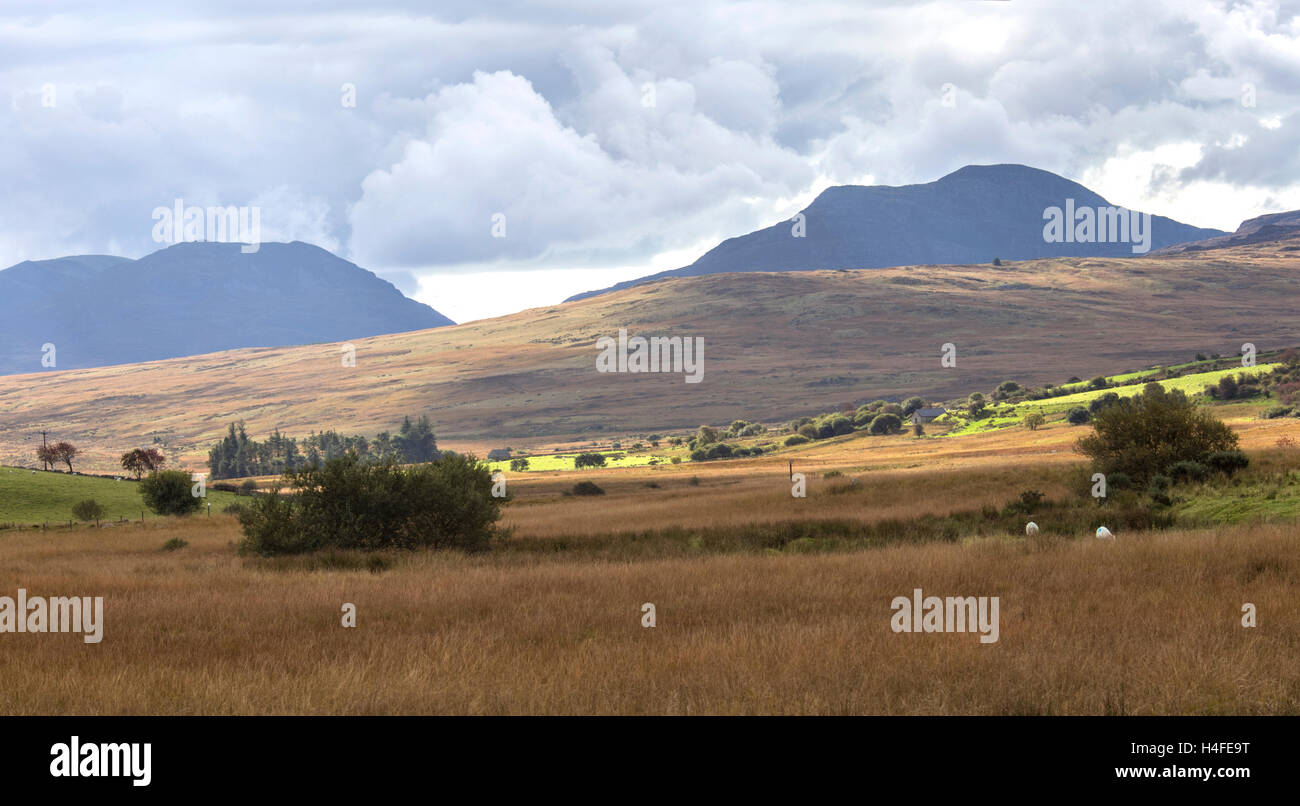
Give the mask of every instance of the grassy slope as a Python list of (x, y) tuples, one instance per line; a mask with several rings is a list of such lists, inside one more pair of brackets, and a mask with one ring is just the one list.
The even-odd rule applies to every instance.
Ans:
[[(65, 522), (73, 518), (71, 508), (82, 500), (93, 499), (106, 508), (105, 520), (117, 520), (123, 517), (138, 520), (144, 508), (136, 482), (49, 472), (34, 472), (18, 468), (0, 467), (0, 523), (15, 523), (24, 524)], [(236, 500), (234, 494), (208, 489), (207, 499), (217, 511)]]

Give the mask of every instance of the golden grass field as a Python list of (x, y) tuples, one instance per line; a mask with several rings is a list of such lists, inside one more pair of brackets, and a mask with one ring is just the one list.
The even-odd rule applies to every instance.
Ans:
[[(0, 635), (0, 714), (1300, 714), (1300, 590), (1296, 523), (1121, 533), (1113, 544), (1089, 537), (985, 538), (814, 554), (779, 551), (619, 553), (585, 550), (614, 531), (765, 523), (784, 518), (878, 519), (1001, 504), (1029, 485), (1056, 495), (1077, 458), (1068, 449), (1079, 429), (1053, 426), (948, 439), (841, 439), (790, 453), (811, 481), (808, 500), (790, 499), (784, 458), (556, 474), (514, 474), (506, 522), (515, 532), (506, 546), (482, 555), (423, 552), (391, 556), (388, 569), (331, 568), (313, 559), (262, 560), (237, 556), (240, 529), (233, 517), (158, 519), (110, 530), (0, 531), (0, 594), (105, 596), (104, 640), (89, 646), (76, 635)], [(889, 601), (917, 587), (929, 594), (1001, 597), (1000, 641), (981, 645), (976, 634), (894, 634)], [(1294, 420), (1235, 422), (1247, 450), (1262, 450), (1300, 425)], [(828, 496), (820, 472), (841, 467), (867, 483), (858, 496)], [(597, 478), (609, 494), (588, 500), (558, 494), (576, 478)], [(1241, 627), (1241, 606), (1257, 606), (1259, 627)], [(641, 604), (657, 607), (657, 627), (641, 627)], [(340, 625), (345, 601), (357, 605), (357, 627)], [(530, 550), (558, 537), (568, 544), (564, 551)], [(175, 552), (159, 550), (173, 536), (191, 544)]]

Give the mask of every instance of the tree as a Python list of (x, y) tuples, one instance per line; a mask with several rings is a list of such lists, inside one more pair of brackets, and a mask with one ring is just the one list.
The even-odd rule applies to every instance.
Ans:
[(580, 469), (586, 467), (604, 467), (607, 461), (606, 457), (602, 454), (594, 452), (584, 452), (575, 457), (575, 468)]
[(97, 525), (105, 513), (104, 507), (92, 499), (88, 499), (79, 502), (73, 506), (72, 513), (75, 518), (81, 521), (95, 521)]
[(968, 399), (968, 413), (973, 418), (978, 418), (983, 413), (985, 406), (985, 401), (984, 396), (980, 393), (976, 392), (971, 394)]
[(918, 421), (913, 424), (913, 433), (915, 437), (920, 437), (924, 435), (924, 429), (922, 423)]
[(122, 455), (120, 462), (122, 468), (133, 475), (137, 479), (141, 478), (145, 473), (161, 470), (165, 464), (165, 460), (162, 454), (154, 448), (141, 449), (137, 448)]
[(190, 474), (183, 471), (173, 470), (154, 471), (140, 483), (140, 492), (145, 505), (152, 511), (160, 515), (180, 515), (192, 513), (200, 508), (201, 500), (192, 493), (192, 480)]
[(1066, 420), (1072, 425), (1081, 425), (1085, 424), (1091, 419), (1091, 415), (1087, 409), (1081, 406), (1075, 406), (1068, 411)]
[(926, 401), (920, 397), (914, 396), (905, 400), (902, 404), (901, 409), (901, 413), (903, 417), (907, 417), (918, 410), (926, 407)]
[(78, 449), (70, 443), (65, 441), (61, 441), (52, 446), (54, 458), (58, 461), (62, 461), (67, 465), (69, 474), (74, 472), (72, 461), (78, 455)]
[(1132, 398), (1123, 399), (1096, 412), (1093, 423), (1094, 432), (1077, 440), (1076, 450), (1091, 458), (1095, 469), (1104, 473), (1122, 472), (1139, 481), (1146, 481), (1156, 475), (1163, 474), (1174, 464), (1181, 461), (1203, 461), (1209, 454), (1237, 449), (1238, 436), (1207, 410), (1196, 405), (1180, 390), (1166, 391), (1158, 382), (1146, 384), (1142, 393)]
[(696, 442), (698, 446), (703, 446), (718, 441), (718, 436), (717, 431), (712, 427), (705, 425), (701, 425), (697, 431)]
[(36, 448), (36, 453), (38, 458), (43, 464), (43, 470), (52, 470), (53, 466), (59, 459), (58, 453), (54, 445), (46, 445), (44, 444)]
[(523, 472), (528, 470), (530, 464), (528, 458), (519, 457), (510, 460), (509, 466), (511, 471), (516, 472)]
[(1040, 412), (1035, 411), (1025, 416), (1023, 421), (1025, 426), (1032, 431), (1036, 431), (1038, 427), (1044, 424), (1045, 420), (1044, 415)]
[(902, 428), (902, 422), (901, 418), (893, 414), (886, 413), (879, 415), (873, 419), (869, 427), (869, 433), (876, 435), (895, 434), (900, 432)]
[(239, 517), (245, 537), (240, 546), (242, 552), (267, 555), (299, 553), (324, 548), (371, 550), (431, 548), (457, 548), (469, 551), (485, 550), (495, 535), (502, 499), (492, 496), (493, 480), (489, 467), (472, 456), (446, 452), (432, 462), (404, 468), (393, 462), (363, 463), (354, 455), (346, 455), (316, 466), (284, 474), (293, 495), (259, 495)]

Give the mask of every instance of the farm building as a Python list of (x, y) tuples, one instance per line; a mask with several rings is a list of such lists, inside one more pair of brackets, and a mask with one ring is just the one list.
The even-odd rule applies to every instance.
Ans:
[(933, 408), (922, 408), (913, 412), (910, 418), (910, 422), (914, 424), (930, 422), (946, 413), (946, 409), (938, 406)]

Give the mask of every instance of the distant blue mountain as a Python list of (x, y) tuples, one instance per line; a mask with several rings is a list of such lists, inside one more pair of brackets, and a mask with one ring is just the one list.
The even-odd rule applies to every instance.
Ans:
[[(793, 219), (721, 243), (690, 265), (621, 283), (603, 290), (575, 295), (571, 301), (668, 277), (691, 276), (732, 272), (880, 268), (911, 265), (988, 263), (995, 259), (1012, 260), (1072, 256), (1133, 256), (1132, 243), (1055, 243), (1044, 240), (1044, 211), (1051, 207), (1064, 208), (1069, 198), (1077, 208), (1114, 206), (1082, 185), (1049, 172), (1020, 165), (967, 166), (931, 183), (902, 186), (837, 186), (823, 191), (803, 213), (804, 238), (792, 236)], [(1221, 230), (1192, 227), (1164, 217), (1151, 216), (1151, 252), (1170, 245), (1225, 235)]]
[(0, 375), (42, 371), (42, 345), (54, 344), (58, 369), (73, 369), (178, 357), (238, 348), (331, 342), (450, 325), (454, 322), (428, 306), (410, 299), (381, 278), (320, 248), (304, 243), (264, 243), (256, 253), (243, 254), (238, 243), (177, 243), (140, 259), (93, 255), (23, 262), (0, 272)]

